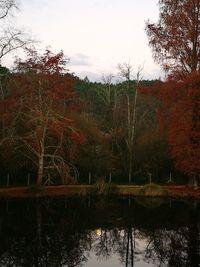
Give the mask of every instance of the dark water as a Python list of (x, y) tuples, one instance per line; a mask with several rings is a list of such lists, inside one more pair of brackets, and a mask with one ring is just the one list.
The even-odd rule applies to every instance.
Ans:
[(72, 267), (76, 266), (91, 267), (117, 267), (122, 266), (147, 267), (158, 266), (195, 267), (200, 266), (200, 206), (198, 202), (175, 201), (154, 199), (148, 200), (137, 199), (103, 198), (86, 197), (81, 199), (56, 199), (12, 201), (0, 200), (0, 266), (33, 266), (56, 267), (63, 266)]

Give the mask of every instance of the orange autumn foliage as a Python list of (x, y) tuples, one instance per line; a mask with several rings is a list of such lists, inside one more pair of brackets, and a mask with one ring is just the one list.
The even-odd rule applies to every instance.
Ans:
[(162, 65), (165, 70), (179, 78), (179, 79), (192, 72), (200, 69), (200, 44), (199, 40), (200, 36), (200, 0), (159, 0), (159, 18), (157, 23), (153, 23), (149, 21), (146, 24), (146, 30), (149, 40), (149, 44), (152, 49), (155, 61)]
[[(73, 152), (74, 146), (82, 143), (84, 138), (75, 125), (75, 112), (79, 107), (78, 97), (73, 88), (79, 79), (71, 74), (65, 72), (65, 65), (66, 61), (62, 52), (57, 54), (47, 51), (42, 56), (35, 51), (28, 51), (28, 58), (24, 61), (19, 60), (16, 62), (17, 72), (13, 74), (10, 80), (10, 94), (8, 98), (9, 103), (15, 102), (14, 111), (11, 107), (10, 115), (15, 117), (16, 128), (15, 129), (15, 137), (17, 141), (19, 150), (27, 159), (31, 161), (38, 171), (37, 184), (41, 184), (45, 181), (44, 179), (49, 173), (53, 169), (58, 172), (64, 184), (71, 175), (71, 161), (73, 157)], [(77, 132), (76, 141), (72, 136), (73, 132)]]
[(175, 159), (176, 167), (190, 176), (197, 176), (200, 172), (200, 75), (197, 73), (193, 73), (183, 80), (178, 82), (173, 80), (158, 84), (154, 91), (160, 101), (160, 106), (158, 113), (160, 124), (163, 129), (167, 130), (168, 138), (171, 149), (172, 157)]

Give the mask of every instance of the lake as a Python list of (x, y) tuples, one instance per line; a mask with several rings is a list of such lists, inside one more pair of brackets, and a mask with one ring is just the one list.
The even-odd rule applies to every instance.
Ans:
[(60, 266), (73, 267), (77, 266), (88, 267), (146, 267), (163, 266), (194, 267), (200, 266), (200, 203), (196, 201), (161, 199), (123, 198), (99, 197), (86, 196), (82, 198), (66, 198), (31, 200), (0, 200), (0, 266), (31, 266), (56, 267)]

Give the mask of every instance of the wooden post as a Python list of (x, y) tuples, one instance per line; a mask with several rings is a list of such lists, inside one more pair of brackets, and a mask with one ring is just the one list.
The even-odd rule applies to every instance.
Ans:
[(113, 174), (109, 173), (109, 183), (113, 182), (112, 181), (112, 175)]
[(27, 186), (31, 185), (30, 184), (30, 173), (28, 173)]
[(89, 178), (88, 176), (89, 184), (90, 186), (91, 182), (91, 172), (89, 172)]
[(9, 186), (10, 180), (10, 176), (8, 172), (7, 177), (7, 188)]
[(149, 173), (149, 182), (150, 186), (152, 182), (152, 175), (153, 174)]
[(132, 176), (131, 178), (131, 172), (129, 172), (128, 181), (129, 179), (129, 184), (131, 184), (131, 180)]
[(171, 184), (172, 180), (172, 173), (170, 172), (169, 181)]

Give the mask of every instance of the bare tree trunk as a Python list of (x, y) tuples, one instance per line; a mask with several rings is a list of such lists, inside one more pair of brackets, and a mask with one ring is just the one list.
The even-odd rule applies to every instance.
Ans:
[(134, 153), (133, 149), (134, 147), (135, 131), (136, 127), (137, 107), (138, 91), (138, 87), (140, 80), (140, 74), (142, 70), (142, 67), (138, 67), (136, 83), (134, 98), (132, 102), (130, 100), (130, 93), (131, 85), (130, 83), (132, 67), (129, 63), (125, 63), (123, 64), (119, 64), (118, 67), (120, 71), (120, 75), (124, 78), (126, 79), (127, 87), (127, 92), (126, 96), (127, 102), (127, 136), (126, 140), (127, 150), (128, 156), (127, 154), (128, 160), (128, 175), (129, 183), (131, 183), (132, 179), (133, 165), (134, 157)]
[[(128, 171), (129, 183), (131, 183), (132, 177), (132, 135), (131, 118), (130, 102), (130, 98), (128, 94), (126, 95), (127, 101), (127, 121), (128, 135), (127, 139), (128, 155)], [(129, 85), (128, 86), (129, 88)]]
[(133, 111), (131, 111), (130, 104), (130, 99), (128, 95), (127, 96), (127, 117), (128, 131), (128, 135), (127, 142), (129, 156), (128, 154), (129, 175), (129, 183), (131, 183), (132, 179), (133, 161), (133, 150), (135, 134), (136, 122), (136, 115), (137, 117), (136, 109), (137, 105), (138, 87), (137, 89), (138, 85), (139, 80), (138, 79), (137, 84), (135, 90), (134, 100), (133, 107)]

